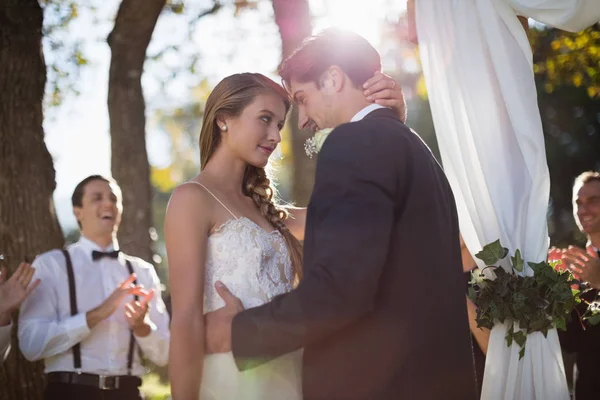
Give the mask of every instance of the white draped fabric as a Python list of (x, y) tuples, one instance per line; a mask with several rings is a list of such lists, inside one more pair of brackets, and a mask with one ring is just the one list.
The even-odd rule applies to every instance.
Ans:
[[(476, 253), (486, 244), (498, 239), (512, 254), (519, 248), (526, 261), (540, 262), (546, 259), (549, 242), (546, 219), (549, 196), (549, 179), (543, 135), (532, 68), (532, 53), (524, 30), (517, 18), (519, 14), (569, 31), (577, 31), (600, 20), (600, 0), (415, 0), (416, 25), (424, 74), (443, 165), (456, 197), (462, 235), (471, 253)], [(482, 399), (523, 400), (564, 400), (569, 399), (557, 332), (553, 329), (545, 339), (539, 332), (527, 338), (525, 357), (519, 361), (519, 347), (515, 344), (508, 348), (505, 341), (507, 325), (498, 325), (492, 330), (486, 362)]]

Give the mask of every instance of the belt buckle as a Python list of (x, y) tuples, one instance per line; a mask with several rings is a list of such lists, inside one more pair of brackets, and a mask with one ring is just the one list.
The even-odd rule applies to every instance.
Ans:
[(99, 375), (98, 387), (102, 390), (107, 390), (118, 389), (119, 387), (119, 377), (117, 376), (109, 376)]

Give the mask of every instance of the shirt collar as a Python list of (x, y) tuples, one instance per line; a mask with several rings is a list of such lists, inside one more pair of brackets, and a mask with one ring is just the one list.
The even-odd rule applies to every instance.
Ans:
[(364, 117), (373, 111), (381, 108), (385, 108), (385, 107), (378, 104), (370, 104), (358, 112), (350, 121), (350, 122), (354, 122), (362, 120)]
[(113, 237), (113, 240), (111, 244), (105, 248), (100, 247), (98, 244), (86, 238), (82, 233), (79, 240), (77, 243), (84, 251), (91, 260), (91, 254), (93, 250), (105, 252), (113, 251), (119, 248), (117, 239)]

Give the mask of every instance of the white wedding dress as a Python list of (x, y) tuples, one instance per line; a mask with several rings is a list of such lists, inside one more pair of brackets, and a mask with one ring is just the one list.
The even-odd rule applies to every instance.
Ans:
[[(277, 230), (268, 232), (246, 217), (236, 217), (217, 197), (204, 187), (233, 217), (209, 236), (208, 241), (204, 291), (204, 313), (216, 310), (224, 306), (224, 302), (213, 287), (216, 281), (222, 281), (235, 296), (241, 300), (245, 308), (257, 307), (268, 302), (275, 296), (293, 290), (293, 274), (291, 262), (284, 238)], [(237, 369), (232, 353), (213, 354), (205, 356), (199, 400), (302, 400), (301, 384), (302, 352), (298, 351), (277, 358), (252, 369), (241, 372)]]

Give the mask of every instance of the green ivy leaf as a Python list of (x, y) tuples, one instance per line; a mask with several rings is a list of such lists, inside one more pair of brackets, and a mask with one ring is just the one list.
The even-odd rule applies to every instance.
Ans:
[(528, 266), (534, 271), (534, 275), (536, 275), (542, 271), (543, 269), (547, 264), (544, 262), (537, 263), (529, 262), (528, 261)]
[(477, 294), (474, 288), (470, 286), (468, 289), (468, 298), (476, 304), (477, 298)]
[(527, 338), (525, 334), (522, 330), (518, 330), (520, 331), (515, 332), (513, 336), (514, 341), (521, 347), (524, 347), (525, 343)]
[(508, 249), (504, 248), (501, 244), (499, 238), (498, 240), (483, 247), (483, 249), (478, 253), (475, 256), (481, 260), (487, 265), (490, 266), (496, 264), (500, 260), (505, 258), (508, 253)]
[(566, 330), (566, 321), (564, 317), (559, 317), (555, 319), (554, 324), (555, 322), (555, 327), (564, 331)]
[(482, 319), (477, 319), (477, 321), (478, 327), (482, 328), (486, 328), (491, 330), (494, 326), (493, 321), (487, 318), (480, 318)]
[(539, 318), (541, 319), (537, 319), (532, 322), (529, 328), (532, 332), (538, 331), (542, 331), (548, 324), (549, 326), (549, 321), (545, 318)]
[(543, 309), (547, 308), (550, 304), (546, 299), (538, 297), (537, 297), (533, 299), (532, 304), (535, 308), (539, 309)]
[(517, 249), (514, 257), (511, 257), (511, 260), (513, 268), (519, 272), (523, 272), (524, 261), (522, 258), (521, 253), (519, 249)]
[(587, 318), (584, 318), (589, 324), (594, 325), (598, 325), (600, 322), (600, 314), (597, 314)]
[(556, 260), (554, 261), (550, 261), (549, 264), (553, 269), (555, 269), (557, 265), (562, 264), (562, 261), (560, 260)]
[[(502, 247), (499, 241), (486, 245), (476, 256), (494, 269), (495, 279), (491, 280), (485, 279), (485, 285), (480, 285), (469, 291), (469, 297), (475, 297), (474, 303), (478, 306), (477, 319), (478, 326), (492, 327), (498, 322), (511, 324), (505, 337), (508, 346), (516, 344), (520, 346), (520, 359), (524, 356), (527, 335), (538, 330), (546, 337), (550, 328), (564, 329), (576, 304), (581, 303), (580, 292), (570, 288), (576, 282), (569, 271), (557, 271), (547, 262), (527, 263), (533, 270), (533, 276), (521, 276), (493, 265), (507, 256), (508, 250)], [(600, 302), (590, 304), (583, 317), (589, 324), (600, 324)], [(520, 271), (524, 269), (525, 262), (520, 251), (516, 249), (514, 257), (510, 258), (514, 271)], [(513, 323), (519, 323), (519, 331), (514, 331)]]
[(505, 338), (507, 342), (507, 346), (509, 347), (512, 345), (513, 339), (513, 335), (514, 331), (513, 329), (513, 325), (511, 324), (510, 328), (509, 328), (505, 337)]

